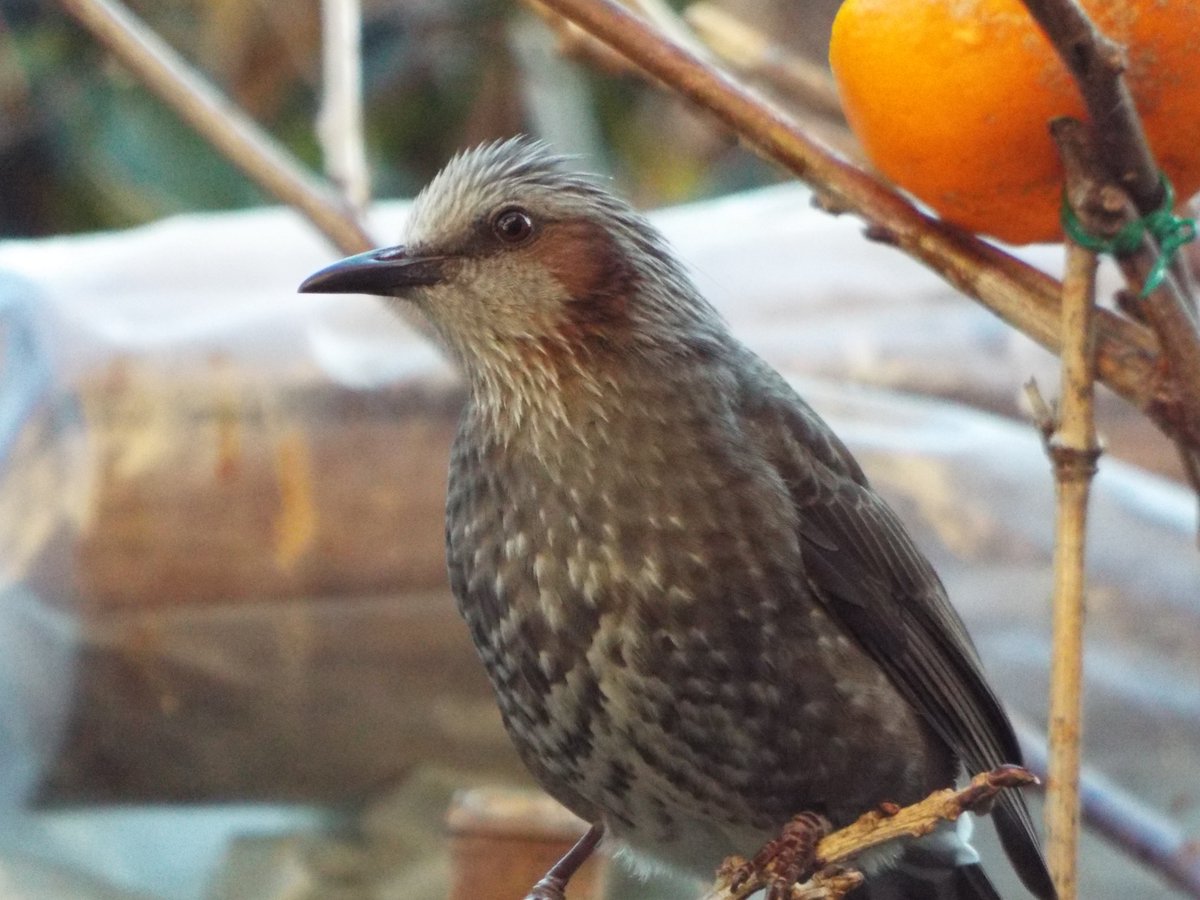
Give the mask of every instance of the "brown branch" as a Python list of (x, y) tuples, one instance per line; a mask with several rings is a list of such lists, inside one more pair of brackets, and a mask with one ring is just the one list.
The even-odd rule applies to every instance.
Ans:
[[(686, 50), (664, 39), (661, 34), (611, 0), (541, 0), (544, 4), (574, 22), (678, 93), (708, 110), (764, 155), (784, 166), (811, 185), (828, 209), (853, 212), (868, 221), (871, 233), (898, 246), (1021, 331), (1054, 352), (1060, 351), (1058, 282), (987, 243), (921, 213), (903, 197), (862, 170), (833, 155), (757, 95)], [(1102, 308), (1096, 316), (1098, 374), (1108, 386), (1142, 410), (1169, 435), (1188, 434), (1181, 404), (1199, 401), (1162, 388), (1156, 341), (1148, 330)], [(1189, 434), (1189, 440), (1200, 447), (1200, 435)]]
[(837, 152), (857, 163), (863, 160), (862, 148), (846, 124), (832, 75), (827, 67), (817, 65), (773, 42), (766, 36), (712, 2), (697, 2), (686, 8), (684, 19), (696, 32), (706, 47), (735, 70), (753, 83), (765, 85), (777, 95), (803, 128)]
[(653, 26), (657, 28), (667, 39), (701, 57), (709, 55), (709, 48), (699, 39), (686, 21), (674, 9), (667, 0), (624, 0), (631, 10), (639, 14)]
[[(1075, 0), (1025, 0), (1025, 5), (1046, 34), (1078, 84), (1089, 114), (1099, 163), (1108, 178), (1127, 191), (1136, 210), (1131, 219), (1151, 214), (1161, 207), (1165, 198), (1157, 165), (1148, 144), (1134, 101), (1124, 78), (1125, 60), (1123, 49), (1098, 30)], [(1197, 309), (1189, 271), (1182, 257), (1177, 254), (1170, 264), (1170, 277), (1144, 301), (1144, 317), (1158, 336), (1171, 373), (1185, 396), (1200, 398), (1200, 331), (1197, 326)], [(1152, 261), (1161, 250), (1148, 239), (1145, 248), (1124, 268), (1139, 290)], [(1185, 404), (1190, 410), (1188, 429), (1195, 435), (1200, 415), (1194, 402)]]
[(1158, 169), (1151, 153), (1131, 95), (1123, 77), (1125, 62), (1123, 48), (1098, 30), (1075, 0), (1024, 0), (1026, 7), (1047, 36), (1079, 86), (1094, 130), (1099, 159), (1115, 182), (1127, 191), (1143, 215), (1161, 206), (1163, 198)]
[(325, 172), (357, 216), (361, 215), (370, 201), (370, 183), (363, 124), (361, 36), (362, 24), (360, 0), (321, 0), (322, 78), (322, 97), (316, 125), (317, 136), (323, 152)]
[(586, 30), (549, 7), (541, 0), (524, 0), (524, 4), (545, 23), (557, 39), (557, 49), (559, 53), (569, 59), (587, 63), (600, 71), (610, 75), (623, 75), (629, 73), (641, 74), (641, 70), (626, 58), (590, 34)]
[[(1180, 457), (1185, 477), (1197, 495), (1198, 502), (1200, 500), (1200, 450), (1191, 446), (1185, 441), (1181, 439), (1176, 439), (1175, 444)], [(1200, 531), (1196, 539), (1200, 544)]]
[[(1085, 765), (1080, 774), (1082, 819), (1084, 824), (1173, 885), (1192, 897), (1200, 898), (1200, 844), (1190, 839), (1179, 826), (1163, 817)], [(1047, 747), (1041, 732), (1019, 716), (1010, 713), (1021, 747), (1026, 766), (1045, 783), (1047, 776)]]
[(840, 100), (829, 69), (789, 52), (727, 10), (712, 2), (698, 2), (686, 7), (684, 19), (697, 33), (702, 41), (726, 62), (739, 71), (764, 80), (786, 93), (788, 97), (816, 113), (833, 120), (844, 121)]
[[(1054, 469), (1057, 500), (1054, 564), (1053, 643), (1050, 678), (1049, 749), (1046, 809), (1048, 863), (1060, 900), (1074, 900), (1078, 893), (1079, 789), (1082, 725), (1082, 686), (1086, 524), (1090, 487), (1099, 453), (1094, 423), (1094, 335), (1096, 254), (1067, 237), (1062, 310), (1062, 394), (1058, 422), (1039, 422)], [(1120, 226), (1121, 192), (1110, 186), (1081, 122), (1060, 118), (1050, 127), (1064, 163), (1068, 201), (1090, 233), (1101, 234)]]
[[(959, 790), (949, 789), (938, 791), (911, 806), (900, 808), (889, 806), (868, 812), (850, 825), (826, 836), (817, 844), (817, 871), (809, 881), (793, 889), (792, 900), (836, 900), (863, 881), (861, 874), (845, 865), (866, 851), (897, 839), (919, 837), (929, 834), (943, 822), (956, 820), (963, 812), (972, 811), (982, 814), (990, 810), (991, 802), (1000, 791), (1035, 784), (1037, 779), (1026, 770), (1015, 766), (1006, 766), (975, 776), (967, 786)], [(730, 875), (745, 861), (738, 857), (732, 857), (724, 863), (710, 892), (704, 895), (702, 900), (743, 900), (764, 887), (762, 880), (753, 878), (734, 892), (729, 886)]]
[[(1182, 424), (1185, 435), (1200, 435), (1200, 404), (1194, 401), (1200, 397), (1200, 333), (1180, 298), (1178, 283), (1170, 276), (1146, 297), (1139, 296), (1157, 252), (1147, 237), (1142, 252), (1118, 258), (1118, 262), (1131, 290), (1123, 293), (1124, 304), (1142, 321), (1148, 324), (1158, 337), (1166, 367), (1171, 377), (1163, 380), (1164, 388), (1178, 392), (1180, 402), (1175, 406), (1185, 418)], [(1184, 474), (1196, 495), (1200, 498), (1200, 448), (1195, 441), (1176, 435), (1173, 439), (1179, 454)], [(1136, 215), (1127, 196), (1124, 204), (1126, 208), (1125, 221), (1131, 221)]]
[(151, 30), (121, 5), (111, 0), (62, 0), (63, 7), (130, 69), (137, 78), (177, 112), (195, 130), (269, 194), (299, 210), (344, 253), (358, 253), (370, 248), (374, 243), (343, 201), (324, 183), (312, 177), (303, 166), (209, 84)]

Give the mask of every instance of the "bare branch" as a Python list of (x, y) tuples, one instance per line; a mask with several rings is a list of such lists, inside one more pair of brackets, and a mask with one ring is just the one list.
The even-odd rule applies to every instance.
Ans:
[[(1094, 335), (1096, 254), (1068, 237), (1062, 308), (1062, 392), (1058, 422), (1045, 441), (1055, 474), (1057, 506), (1054, 560), (1053, 643), (1050, 678), (1048, 775), (1046, 787), (1047, 860), (1060, 899), (1073, 900), (1078, 893), (1079, 797), (1082, 721), (1083, 626), (1085, 595), (1085, 553), (1088, 498), (1099, 452), (1094, 423)], [(1064, 164), (1068, 201), (1090, 233), (1107, 233), (1120, 226), (1121, 192), (1110, 187), (1083, 124), (1073, 119), (1058, 119), (1050, 126)], [(1044, 421), (1039, 426), (1045, 437), (1048, 429)]]
[[(1027, 6), (1076, 80), (1087, 107), (1100, 160), (1110, 178), (1127, 191), (1137, 211), (1130, 218), (1155, 212), (1166, 200), (1159, 172), (1123, 74), (1126, 66), (1123, 48), (1100, 32), (1074, 0), (1025, 0)], [(1188, 390), (1200, 384), (1200, 341), (1196, 326), (1196, 304), (1187, 267), (1177, 260), (1172, 263), (1172, 277), (1148, 299), (1146, 317), (1164, 344), (1173, 369)], [(1158, 250), (1151, 244), (1124, 268), (1132, 283), (1140, 285)]]
[[(1108, 840), (1123, 852), (1139, 860), (1171, 884), (1193, 897), (1200, 898), (1200, 855), (1197, 843), (1181, 828), (1085, 765), (1080, 773), (1082, 817), (1084, 824)], [(1027, 767), (1045, 782), (1047, 767), (1047, 747), (1040, 730), (1018, 716), (1010, 713)]]
[(669, 4), (666, 0), (626, 0), (630, 8), (641, 14), (651, 25), (655, 27), (669, 40), (702, 58), (709, 56), (709, 49), (694, 33), (689, 25)]
[(344, 253), (358, 253), (370, 248), (374, 244), (354, 215), (327, 185), (313, 178), (295, 158), (264, 134), (260, 128), (194, 71), (172, 49), (125, 8), (112, 0), (62, 0), (63, 6), (145, 84), (211, 144), (268, 193), (299, 210)]
[(684, 18), (696, 31), (702, 40), (727, 62), (739, 70), (761, 77), (785, 91), (789, 97), (817, 113), (835, 120), (842, 120), (843, 115), (836, 87), (827, 67), (818, 65), (785, 50), (759, 31), (739, 19), (725, 9), (711, 2), (696, 2), (685, 10)]
[(764, 84), (776, 93), (803, 127), (837, 152), (857, 162), (863, 159), (861, 146), (846, 124), (832, 75), (827, 67), (816, 64), (770, 40), (767, 36), (712, 2), (697, 2), (686, 8), (684, 17), (707, 47), (728, 65), (754, 83)]
[(1156, 209), (1163, 199), (1158, 170), (1151, 154), (1131, 96), (1122, 76), (1126, 66), (1123, 49), (1100, 32), (1075, 0), (1025, 0), (1025, 4), (1075, 78), (1083, 95), (1094, 131), (1099, 157), (1119, 185), (1128, 192), (1143, 214)]
[(370, 186), (365, 147), (362, 104), (361, 21), (360, 0), (322, 0), (323, 94), (316, 129), (323, 150), (326, 174), (339, 189), (356, 213), (362, 214), (370, 199)]

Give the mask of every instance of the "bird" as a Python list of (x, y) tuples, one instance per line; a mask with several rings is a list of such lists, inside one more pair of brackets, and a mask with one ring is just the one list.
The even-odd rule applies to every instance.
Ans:
[[(736, 339), (659, 231), (629, 203), (539, 140), (520, 135), (457, 153), (412, 201), (405, 243), (351, 256), (309, 276), (300, 291), (371, 294), (424, 323), (465, 378), (467, 397), (450, 454), (445, 540), (449, 584), (492, 685), (508, 733), (525, 765), (547, 793), (593, 826), (586, 837), (528, 896), (554, 898), (601, 835), (639, 863), (707, 879), (729, 855), (751, 856), (799, 814), (842, 827), (881, 803), (909, 804), (972, 773), (1022, 761), (1015, 734), (936, 572), (841, 440), (780, 374)], [(962, 829), (948, 826), (871, 861), (865, 895), (990, 900), (998, 896)], [(1048, 900), (1056, 895), (1026, 803), (1017, 791), (1003, 791), (991, 814), (1010, 862), (1031, 895)]]

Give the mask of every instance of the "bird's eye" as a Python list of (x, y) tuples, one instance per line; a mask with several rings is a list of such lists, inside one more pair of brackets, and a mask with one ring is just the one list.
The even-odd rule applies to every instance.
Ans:
[(519, 244), (529, 239), (533, 232), (533, 221), (527, 212), (519, 208), (507, 208), (497, 213), (492, 222), (492, 229), (497, 238), (508, 244)]

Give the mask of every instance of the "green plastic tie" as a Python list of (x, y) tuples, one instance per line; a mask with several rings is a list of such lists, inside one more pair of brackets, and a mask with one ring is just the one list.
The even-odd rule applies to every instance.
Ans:
[(1198, 226), (1195, 220), (1174, 215), (1175, 195), (1171, 182), (1163, 173), (1159, 178), (1163, 189), (1164, 199), (1159, 209), (1126, 224), (1111, 238), (1097, 237), (1086, 230), (1071, 207), (1064, 190), (1061, 211), (1061, 218), (1064, 229), (1068, 236), (1079, 245), (1094, 252), (1120, 256), (1128, 255), (1140, 249), (1148, 233), (1159, 247), (1159, 254), (1145, 280), (1140, 297), (1145, 298), (1162, 284), (1169, 266), (1180, 247), (1196, 239)]

